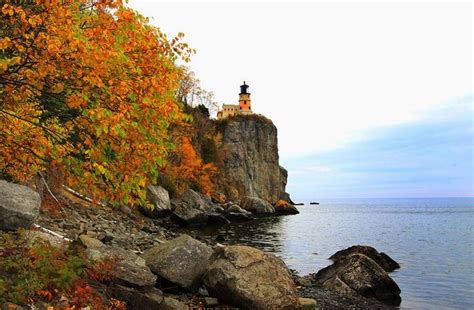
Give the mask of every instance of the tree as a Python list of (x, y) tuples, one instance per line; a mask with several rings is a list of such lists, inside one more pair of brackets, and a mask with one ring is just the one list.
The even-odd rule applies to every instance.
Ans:
[(177, 97), (179, 101), (189, 106), (193, 107), (201, 105), (207, 108), (211, 112), (218, 112), (218, 104), (215, 100), (213, 92), (203, 89), (200, 84), (200, 80), (196, 77), (195, 73), (186, 67), (182, 67), (182, 72), (178, 89), (177, 93)]
[(46, 165), (52, 165), (64, 170), (69, 184), (94, 197), (111, 200), (114, 204), (137, 204), (145, 201), (145, 186), (155, 180), (159, 169), (163, 166), (172, 147), (167, 135), (168, 127), (183, 116), (175, 97), (182, 75), (182, 69), (175, 64), (178, 59), (188, 60), (193, 51), (182, 40), (182, 34), (170, 40), (159, 29), (149, 25), (147, 19), (123, 5), (121, 0), (21, 1), (6, 0), (1, 3), (0, 19), (0, 171), (19, 181), (26, 180)]

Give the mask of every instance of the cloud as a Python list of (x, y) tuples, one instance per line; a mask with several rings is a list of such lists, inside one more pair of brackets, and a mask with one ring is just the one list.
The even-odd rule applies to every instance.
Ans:
[[(419, 121), (366, 132), (366, 139), (337, 149), (295, 159), (286, 159), (282, 164), (289, 169), (288, 191), (298, 200), (323, 198), (386, 197), (435, 197), (474, 196), (474, 183), (473, 179), (474, 169), (473, 159), (474, 149), (474, 127), (473, 122), (474, 102), (472, 98), (453, 103), (441, 109), (434, 109), (425, 114)], [(320, 172), (310, 172), (310, 167), (322, 168)], [(295, 175), (291, 171), (306, 171)], [(330, 166), (329, 170), (323, 169)]]

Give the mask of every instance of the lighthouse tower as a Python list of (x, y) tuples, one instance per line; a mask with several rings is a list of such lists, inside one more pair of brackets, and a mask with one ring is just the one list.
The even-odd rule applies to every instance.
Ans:
[(252, 114), (251, 104), (250, 93), (248, 93), (248, 85), (244, 82), (240, 87), (239, 100), (239, 104), (223, 104), (221, 109), (217, 113), (217, 119), (223, 119), (237, 115), (245, 115)]
[(250, 93), (247, 92), (249, 86), (247, 86), (244, 80), (243, 85), (240, 86), (239, 101), (239, 109), (238, 114), (252, 114), (251, 105)]

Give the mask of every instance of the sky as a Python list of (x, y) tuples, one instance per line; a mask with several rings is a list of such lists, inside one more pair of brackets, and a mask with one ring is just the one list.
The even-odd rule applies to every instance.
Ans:
[(198, 51), (189, 64), (204, 88), (213, 91), (219, 103), (237, 103), (240, 84), (245, 80), (250, 87), (253, 110), (270, 118), (277, 125), (281, 164), (289, 170), (288, 190), (296, 200), (349, 197), (415, 197), (474, 196), (473, 183), (473, 45), (472, 2), (355, 2), (239, 2), (221, 1), (217, 3), (144, 1), (130, 0), (128, 5), (150, 18), (150, 22), (172, 37), (179, 32), (185, 32), (185, 41)]

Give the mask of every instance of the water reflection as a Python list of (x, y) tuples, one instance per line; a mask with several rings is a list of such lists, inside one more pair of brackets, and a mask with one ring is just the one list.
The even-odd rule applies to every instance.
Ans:
[(198, 236), (205, 239), (211, 239), (217, 236), (224, 238), (222, 243), (234, 245), (239, 244), (253, 246), (265, 251), (273, 253), (279, 253), (283, 251), (285, 237), (283, 228), (285, 219), (284, 217), (267, 217), (248, 222), (236, 223), (229, 225), (205, 227), (201, 229), (194, 228), (190, 228), (183, 230), (191, 235)]
[(322, 203), (318, 206), (301, 206), (299, 215), (258, 219), (251, 222), (233, 224), (217, 227), (208, 227), (203, 230), (192, 229), (187, 231), (189, 234), (203, 238), (214, 238), (219, 235), (225, 238), (221, 243), (250, 245), (282, 257), (289, 267), (295, 269), (302, 275), (317, 271), (331, 263), (327, 258), (339, 250), (355, 244), (367, 244), (387, 253), (400, 263), (402, 268), (391, 275), (402, 289), (402, 309), (431, 309), (435, 308), (474, 309), (474, 260), (474, 199), (467, 199), (442, 199), (380, 200), (354, 202)]

